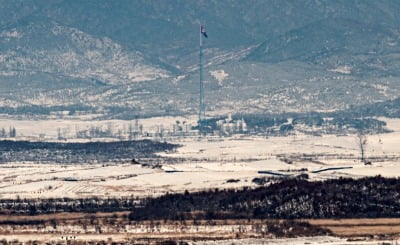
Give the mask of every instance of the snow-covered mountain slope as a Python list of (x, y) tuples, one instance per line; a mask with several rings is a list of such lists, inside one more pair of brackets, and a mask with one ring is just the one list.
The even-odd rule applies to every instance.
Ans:
[(169, 72), (163, 69), (150, 64), (139, 51), (131, 51), (126, 49), (108, 37), (96, 37), (75, 28), (67, 27), (48, 19), (32, 18), (28, 20), (24, 20), (14, 27), (7, 28), (0, 31), (0, 68), (2, 77), (32, 75), (32, 74), (43, 73), (51, 74), (55, 76), (64, 76), (82, 79), (95, 79), (107, 84), (121, 84), (129, 82), (136, 82), (153, 80), (170, 76)]
[(293, 1), (253, 0), (243, 1), (221, 0), (199, 1), (163, 1), (49, 0), (0, 0), (0, 94), (0, 113), (34, 113), (60, 110), (100, 112), (109, 117), (129, 117), (158, 115), (197, 114), (199, 86), (199, 45), (199, 23), (203, 23), (210, 37), (203, 40), (203, 57), (207, 114), (246, 112), (323, 111), (340, 110), (359, 105), (364, 105), (397, 98), (399, 93), (400, 63), (400, 5), (397, 1), (383, 0), (348, 1), (308, 0)]

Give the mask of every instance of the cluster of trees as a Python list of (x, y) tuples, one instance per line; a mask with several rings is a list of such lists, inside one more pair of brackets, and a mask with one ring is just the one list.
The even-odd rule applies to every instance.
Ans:
[[(117, 133), (114, 133), (111, 127), (106, 128), (108, 129), (103, 129), (102, 127), (96, 126), (98, 127), (93, 126), (89, 128), (89, 129), (77, 131), (76, 134), (76, 138), (83, 138), (87, 139), (94, 138), (105, 138), (109, 137), (112, 138), (117, 136)], [(58, 137), (59, 139), (63, 138), (62, 135), (63, 134), (58, 133), (59, 136)]]
[(96, 109), (92, 107), (78, 105), (64, 106), (48, 106), (32, 105), (28, 105), (30, 106), (8, 107), (0, 107), (0, 114), (19, 115), (23, 114), (28, 115), (49, 115), (53, 112), (65, 111), (69, 111), (69, 114), (72, 115), (77, 111), (85, 111), (93, 113), (96, 113)]
[(150, 157), (155, 157), (155, 152), (174, 150), (178, 145), (148, 140), (109, 142), (68, 143), (42, 142), (16, 141), (5, 140), (0, 142), (0, 162), (20, 162), (24, 161), (41, 162), (72, 163), (108, 162), (113, 161), (118, 161), (135, 158)]
[(385, 101), (372, 104), (363, 105), (359, 106), (351, 106), (347, 111), (348, 114), (351, 114), (356, 117), (383, 117), (396, 118), (400, 118), (400, 96), (399, 98), (392, 100)]
[[(79, 218), (75, 217), (61, 216), (54, 215), (38, 217), (38, 216), (20, 218), (17, 216), (8, 216), (10, 219), (0, 221), (0, 227), (3, 233), (12, 233), (25, 234), (30, 232), (34, 232), (40, 236), (40, 234), (59, 234), (60, 240), (66, 240), (68, 244), (114, 244), (111, 237), (107, 239), (107, 243), (76, 241), (77, 237), (72, 233), (85, 234), (116, 234), (123, 233), (128, 234), (135, 230), (150, 235), (138, 238), (133, 236), (128, 243), (133, 244), (177, 245), (190, 245), (186, 242), (177, 240), (182, 238), (182, 234), (186, 235), (183, 239), (188, 240), (208, 239), (207, 233), (216, 239), (226, 239), (230, 234), (234, 235), (237, 239), (252, 237), (256, 239), (266, 237), (270, 238), (275, 237), (323, 236), (332, 235), (330, 230), (306, 222), (291, 220), (241, 220), (221, 221), (217, 220), (209, 221), (201, 221), (197, 220), (189, 221), (168, 221), (164, 220), (137, 222), (128, 220), (125, 214), (120, 215), (116, 213), (104, 214), (99, 215), (95, 214), (79, 215)], [(211, 230), (207, 232), (208, 227), (212, 228), (214, 226), (225, 226), (226, 230), (218, 234)], [(161, 237), (159, 238), (150, 237), (155, 233), (167, 235), (168, 241)], [(15, 239), (9, 243), (4, 238), (0, 244), (18, 244)], [(42, 244), (38, 241), (34, 242), (26, 242), (23, 244)], [(200, 237), (192, 234), (195, 229), (200, 233)], [(50, 244), (61, 244), (54, 242)]]
[[(88, 198), (75, 198), (77, 199), (68, 198), (35, 199), (0, 199), (0, 215), (31, 215), (55, 213), (66, 212), (85, 212), (89, 213), (102, 212), (106, 212), (127, 211), (140, 204), (139, 198), (133, 197), (109, 198), (104, 199), (96, 197)], [(1, 224), (7, 224), (3, 222)]]
[(15, 127), (9, 127), (8, 132), (7, 131), (5, 128), (2, 128), (0, 131), (0, 138), (5, 138), (9, 137), (12, 138), (16, 137), (17, 133)]
[(241, 190), (218, 190), (179, 194), (170, 194), (160, 197), (146, 200), (144, 207), (135, 207), (129, 215), (130, 220), (171, 219), (175, 220), (186, 219), (239, 219), (254, 218), (259, 219), (272, 218), (276, 219), (301, 218), (366, 218), (389, 217), (400, 217), (400, 179), (384, 178), (378, 176), (359, 179), (352, 179), (342, 178), (331, 180), (309, 182), (303, 179), (286, 179), (266, 187), (261, 187), (254, 189), (245, 188)]
[[(139, 124), (138, 120), (135, 120), (135, 124), (129, 124), (127, 128), (119, 129), (115, 129), (110, 122), (105, 129), (103, 126), (95, 126), (93, 125), (86, 129), (76, 130), (75, 135), (76, 138), (90, 139), (93, 138), (118, 138), (122, 140), (125, 139), (131, 140), (139, 138), (138, 137), (143, 135), (143, 125)], [(58, 132), (58, 139), (66, 139), (69, 137), (74, 137), (71, 135), (67, 136), (69, 129), (65, 129), (61, 130), (59, 127)]]
[(284, 115), (272, 115), (252, 114), (248, 114), (242, 115), (238, 114), (231, 117), (235, 120), (238, 120), (242, 118), (243, 118), (247, 124), (248, 127), (250, 128), (263, 127), (267, 128), (269, 127), (280, 126), (280, 125), (288, 123), (288, 118)]
[[(130, 120), (136, 119), (139, 117), (156, 117), (165, 116), (165, 111), (154, 111), (144, 114), (140, 108), (132, 107), (118, 106), (114, 106), (94, 107), (81, 104), (77, 104), (65, 106), (61, 105), (55, 106), (29, 105), (25, 105), (16, 107), (9, 107), (5, 106), (0, 108), (0, 114), (17, 115), (39, 116), (43, 116), (56, 115), (62, 112), (69, 112), (66, 114), (70, 116), (82, 113), (91, 114), (103, 113), (107, 113), (107, 115), (99, 119), (111, 118), (115, 119)], [(175, 116), (173, 115), (181, 115), (181, 113), (172, 112), (167, 115)]]
[[(361, 115), (357, 116), (346, 112), (339, 112), (321, 113), (313, 112), (311, 113), (293, 113), (271, 114), (237, 114), (232, 116), (233, 121), (242, 119), (247, 123), (248, 133), (264, 133), (270, 135), (287, 135), (296, 128), (294, 127), (303, 125), (309, 127), (313, 127), (322, 128), (323, 132), (322, 133), (334, 134), (343, 133), (355, 133), (360, 131), (374, 133), (383, 133), (388, 132), (385, 122), (373, 118), (369, 118)], [(217, 121), (225, 119), (227, 117), (217, 117), (204, 120), (201, 122), (202, 128), (198, 127), (194, 129), (202, 129), (202, 132), (207, 133), (211, 133), (215, 130), (218, 130)]]

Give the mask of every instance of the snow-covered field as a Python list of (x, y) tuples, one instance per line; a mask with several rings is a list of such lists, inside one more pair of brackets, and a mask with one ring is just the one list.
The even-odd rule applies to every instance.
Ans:
[[(400, 240), (360, 240), (354, 239), (353, 241), (346, 238), (333, 237), (329, 236), (320, 236), (316, 237), (283, 238), (277, 239), (275, 238), (247, 239), (214, 240), (190, 242), (190, 244), (197, 245), (256, 245), (262, 245), (302, 245), (306, 244), (315, 245), (325, 244), (334, 245), (370, 245), (393, 244), (398, 244)], [(39, 238), (38, 235), (16, 234), (11, 234), (7, 235), (3, 235), (3, 239), (10, 241), (16, 240), (20, 242), (27, 242), (39, 239), (39, 241), (48, 242), (52, 242), (56, 241), (59, 242), (65, 241), (65, 236), (71, 237), (75, 241), (111, 241), (118, 242), (129, 241), (134, 238), (132, 235), (120, 234), (77, 234), (79, 235), (74, 234), (70, 235), (66, 234), (62, 235), (58, 234), (41, 234)], [(164, 238), (168, 240), (168, 237)]]
[[(0, 129), (4, 128), (7, 132), (11, 128), (15, 128), (17, 135), (16, 140), (43, 140), (52, 141), (57, 140), (59, 132), (70, 141), (82, 141), (76, 138), (76, 134), (78, 131), (85, 130), (92, 128), (99, 128), (104, 130), (109, 129), (116, 135), (119, 132), (127, 132), (129, 127), (135, 125), (136, 121), (134, 120), (95, 120), (92, 118), (99, 115), (63, 116), (62, 120), (56, 115), (51, 116), (48, 118), (40, 120), (21, 119), (4, 115), (0, 115)], [(184, 122), (189, 124), (193, 124), (197, 121), (197, 116), (192, 116), (188, 117), (158, 117), (142, 119), (138, 120), (138, 124), (142, 125), (143, 129), (143, 132), (153, 133), (162, 128), (166, 130), (171, 130), (176, 121)], [(119, 140), (116, 138), (109, 138), (107, 139), (95, 139), (98, 140)]]
[(397, 244), (398, 241), (393, 240), (377, 241), (352, 241), (345, 238), (332, 237), (328, 236), (322, 236), (318, 237), (306, 237), (292, 238), (270, 239), (248, 239), (232, 240), (212, 241), (196, 242), (195, 245), (234, 245), (239, 244), (248, 245), (253, 244), (268, 245), (285, 245), (289, 244), (296, 245), (302, 245), (306, 244), (315, 245), (325, 244), (334, 245), (367, 245), (390, 244)]
[(295, 176), (303, 173), (308, 174), (310, 179), (319, 180), (340, 177), (357, 177), (381, 175), (387, 177), (400, 177), (400, 120), (387, 120), (389, 128), (395, 131), (393, 133), (368, 136), (366, 155), (373, 164), (365, 165), (358, 160), (360, 154), (353, 135), (343, 136), (327, 135), (322, 137), (301, 135), (286, 137), (273, 137), (269, 138), (261, 137), (239, 136), (228, 138), (176, 139), (175, 143), (183, 145), (174, 153), (160, 153), (163, 157), (180, 158), (184, 161), (172, 161), (163, 165), (161, 169), (145, 167), (128, 163), (112, 164), (105, 163), (94, 165), (67, 165), (24, 163), (9, 163), (0, 165), (0, 197), (4, 198), (29, 197), (42, 198), (53, 197), (112, 196), (133, 195), (137, 196), (160, 195), (167, 192), (181, 192), (185, 190), (193, 191), (208, 188), (230, 188), (246, 186), (257, 186), (251, 181), (257, 177), (266, 177), (288, 175)]

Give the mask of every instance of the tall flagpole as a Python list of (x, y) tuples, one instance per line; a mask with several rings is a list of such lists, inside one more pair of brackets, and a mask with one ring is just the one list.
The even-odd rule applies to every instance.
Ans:
[(203, 73), (202, 54), (202, 26), (200, 23), (199, 36), (199, 42), (200, 40), (199, 47), (199, 83), (200, 89), (199, 87), (200, 92), (199, 105), (199, 123), (201, 123), (201, 121), (205, 119), (205, 113), (204, 96), (204, 92)]

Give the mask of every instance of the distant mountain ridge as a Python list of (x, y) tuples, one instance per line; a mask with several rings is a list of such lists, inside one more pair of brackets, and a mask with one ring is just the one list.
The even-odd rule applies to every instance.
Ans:
[(74, 28), (67, 27), (46, 18), (43, 19), (35, 18), (14, 27), (0, 32), (1, 52), (1, 58), (4, 62), (0, 63), (2, 70), (13, 72), (23, 71), (26, 72), (43, 72), (81, 78), (95, 78), (105, 83), (116, 84), (126, 81), (141, 81), (152, 80), (168, 76), (168, 71), (147, 64), (143, 56), (140, 52), (128, 52), (119, 44), (106, 37), (98, 38)]
[(400, 2), (387, 0), (380, 1), (366, 0), (340, 0), (262, 1), (210, 0), (206, 1), (184, 0), (157, 1), (55, 0), (0, 0), (0, 106), (11, 108), (35, 106), (46, 108), (61, 106), (77, 108), (88, 108), (110, 117), (196, 114), (198, 103), (198, 28), (201, 21), (210, 35), (204, 42), (204, 70), (207, 112), (211, 115), (222, 113), (248, 111), (261, 113), (265, 112), (342, 110), (354, 106), (396, 99), (400, 91), (398, 80), (400, 76)]
[(400, 38), (399, 31), (389, 26), (377, 24), (364, 23), (348, 19), (324, 19), (312, 23), (301, 28), (290, 31), (276, 38), (271, 38), (263, 43), (248, 56), (250, 60), (269, 62), (278, 62), (288, 60), (297, 60), (311, 62), (316, 62), (332, 55), (359, 55), (380, 54), (394, 52), (399, 52), (400, 48), (398, 45)]

